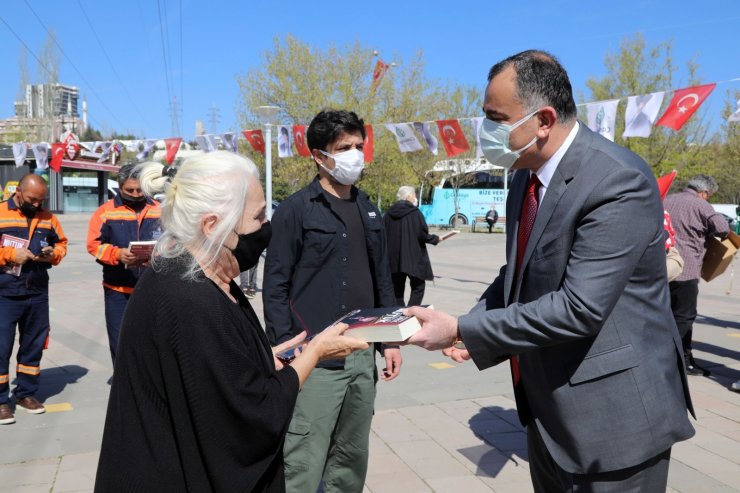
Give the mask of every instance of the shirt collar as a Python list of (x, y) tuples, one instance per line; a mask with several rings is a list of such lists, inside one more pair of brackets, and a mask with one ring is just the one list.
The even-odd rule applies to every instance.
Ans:
[(565, 140), (558, 149), (535, 174), (537, 175), (542, 187), (547, 188), (562, 158), (569, 148), (577, 135), (579, 127), (579, 123), (577, 120), (576, 123), (571, 130)]

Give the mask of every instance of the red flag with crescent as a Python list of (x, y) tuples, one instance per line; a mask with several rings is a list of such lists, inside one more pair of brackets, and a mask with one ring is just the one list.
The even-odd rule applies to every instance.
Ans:
[(63, 158), (65, 153), (65, 149), (66, 145), (63, 143), (55, 143), (51, 145), (51, 155), (49, 165), (55, 172), (60, 172)]
[(294, 125), (292, 129), (294, 145), (299, 155), (305, 157), (309, 157), (311, 153), (306, 142), (305, 131), (306, 127), (303, 125)]
[(182, 138), (170, 138), (164, 139), (165, 143), (166, 152), (165, 159), (168, 164), (171, 165), (175, 159), (176, 155), (179, 150)]
[(366, 137), (365, 135), (363, 151), (364, 155), (364, 162), (369, 163), (373, 160), (374, 150), (374, 138), (373, 129), (371, 125), (365, 125)]
[(445, 148), (447, 155), (450, 157), (456, 156), (469, 150), (469, 146), (458, 120), (438, 120), (436, 122), (438, 126), (440, 138)]
[(246, 139), (254, 150), (264, 155), (265, 153), (265, 143), (261, 129), (257, 129), (255, 130), (246, 130), (242, 132)]
[(697, 86), (676, 90), (672, 99), (666, 111), (655, 124), (668, 127), (678, 131), (698, 109), (699, 107), (714, 89), (717, 84), (713, 83), (708, 85)]
[(381, 82), (386, 72), (390, 65), (383, 62), (382, 60), (378, 59), (373, 72), (371, 88), (372, 92), (376, 92), (375, 91)]
[(62, 142), (65, 146), (65, 151), (66, 155), (69, 160), (74, 160), (78, 155), (80, 150), (80, 146), (77, 140), (77, 138), (72, 132), (68, 132), (66, 136)]
[(674, 170), (670, 173), (657, 178), (657, 182), (660, 194), (662, 200), (664, 200), (667, 194), (667, 193), (671, 186), (678, 171)]

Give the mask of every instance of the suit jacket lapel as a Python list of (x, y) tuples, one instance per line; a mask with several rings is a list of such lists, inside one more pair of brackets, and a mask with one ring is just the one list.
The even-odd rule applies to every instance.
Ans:
[[(522, 266), (518, 281), (526, 267), (556, 208), (566, 190), (567, 186), (583, 163), (583, 157), (590, 144), (592, 137), (591, 132), (584, 124), (580, 124), (578, 132), (570, 147), (562, 158), (553, 175), (542, 202), (539, 206), (535, 220), (522, 261)], [(515, 296), (518, 296), (518, 288)]]

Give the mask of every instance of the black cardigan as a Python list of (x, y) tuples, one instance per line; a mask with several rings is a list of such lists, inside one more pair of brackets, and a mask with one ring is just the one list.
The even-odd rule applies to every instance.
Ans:
[(293, 368), (275, 371), (270, 348), (257, 318), (247, 300), (232, 281), (231, 292), (240, 302), (235, 305), (211, 280), (185, 281), (181, 277), (187, 257), (163, 262), (163, 268), (145, 272), (129, 302), (123, 321), (119, 348), (109, 402), (96, 481), (95, 491), (170, 491), (217, 492), (285, 491), (282, 447), (297, 395), (299, 382)]

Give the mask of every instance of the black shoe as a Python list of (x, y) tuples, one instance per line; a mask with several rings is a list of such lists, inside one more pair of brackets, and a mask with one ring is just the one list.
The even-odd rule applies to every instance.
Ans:
[(707, 377), (711, 375), (710, 371), (698, 365), (695, 361), (691, 361), (686, 364), (686, 371), (687, 375), (702, 376)]

